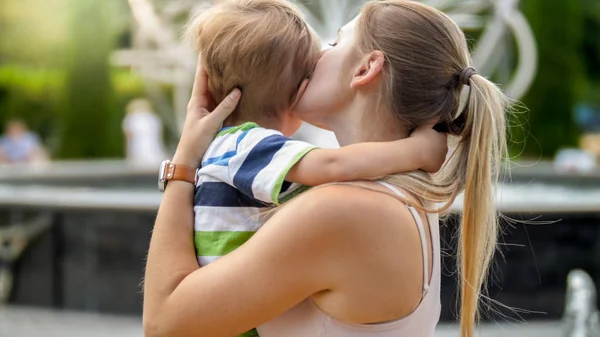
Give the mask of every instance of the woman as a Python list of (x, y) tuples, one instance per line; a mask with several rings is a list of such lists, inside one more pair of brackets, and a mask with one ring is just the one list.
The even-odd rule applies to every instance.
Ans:
[[(191, 238), (193, 185), (181, 182), (170, 183), (160, 208), (149, 252), (145, 286), (144, 325), (147, 336), (235, 336), (257, 326), (261, 337), (288, 336), (432, 336), (439, 317), (440, 304), (440, 253), (437, 215), (433, 214), (433, 203), (444, 203), (443, 212), (461, 191), (465, 192), (459, 250), (462, 336), (472, 336), (480, 291), (496, 245), (497, 225), (492, 190), (497, 168), (505, 146), (505, 97), (495, 85), (476, 73), (472, 67), (464, 35), (451, 19), (431, 7), (404, 0), (368, 2), (357, 18), (341, 29), (337, 41), (323, 54), (310, 83), (296, 110), (299, 117), (311, 123), (334, 131), (341, 145), (367, 141), (386, 141), (407, 137), (410, 131), (433, 120), (440, 121), (435, 127), (457, 137), (456, 150), (436, 178), (419, 173), (390, 177), (381, 182), (358, 185), (331, 185), (314, 189), (301, 195), (277, 212), (252, 239), (237, 250), (205, 268), (198, 269)], [(220, 124), (238, 100), (231, 96), (209, 115), (203, 108), (209, 107), (205, 76), (199, 76), (180, 143), (173, 161), (193, 165), (198, 162)], [(469, 95), (461, 109), (461, 94), (465, 87)]]

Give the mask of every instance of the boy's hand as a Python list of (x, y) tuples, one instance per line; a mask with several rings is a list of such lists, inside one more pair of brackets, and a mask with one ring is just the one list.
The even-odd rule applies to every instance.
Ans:
[(447, 134), (438, 132), (433, 129), (433, 125), (428, 124), (421, 126), (414, 130), (408, 139), (411, 139), (419, 154), (418, 159), (421, 164), (420, 168), (424, 171), (431, 173), (435, 173), (439, 171), (444, 164), (448, 151)]

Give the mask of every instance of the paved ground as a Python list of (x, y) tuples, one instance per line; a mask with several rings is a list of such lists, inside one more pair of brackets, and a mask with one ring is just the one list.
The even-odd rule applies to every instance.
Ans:
[[(143, 337), (141, 326), (141, 319), (134, 317), (124, 317), (67, 312), (61, 312), (8, 306), (0, 306), (0, 337)], [(475, 335), (479, 337), (499, 337), (503, 336), (518, 337), (557, 337), (562, 336), (559, 322), (550, 323), (535, 323), (520, 325), (503, 324), (499, 325), (486, 325)], [(458, 337), (457, 327), (450, 325), (441, 325), (437, 330), (435, 337)]]
[(0, 306), (0, 337), (122, 337), (143, 337), (143, 333), (141, 327), (141, 319), (132, 317), (123, 317), (99, 315), (70, 312), (62, 312), (24, 308), (6, 307)]

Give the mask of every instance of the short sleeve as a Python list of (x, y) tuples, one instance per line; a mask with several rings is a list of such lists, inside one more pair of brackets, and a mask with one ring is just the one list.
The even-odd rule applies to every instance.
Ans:
[(295, 140), (284, 136), (278, 131), (261, 128), (256, 126), (242, 130), (231, 129), (226, 133), (219, 136), (211, 146), (209, 158), (205, 157), (203, 168), (199, 171), (211, 172), (212, 176), (233, 186), (244, 194), (266, 203), (279, 204), (281, 197), (290, 193), (300, 186), (285, 181), (285, 178), (292, 167), (309, 152), (317, 147), (305, 142)]

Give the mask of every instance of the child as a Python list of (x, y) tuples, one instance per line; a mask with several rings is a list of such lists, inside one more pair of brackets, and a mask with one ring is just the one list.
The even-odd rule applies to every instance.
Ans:
[(197, 183), (194, 201), (195, 223), (195, 244), (199, 265), (205, 266), (234, 250), (250, 238), (261, 226), (258, 216), (267, 206), (278, 205), (311, 186), (333, 182), (372, 179), (389, 174), (423, 169), (433, 171), (438, 170), (442, 160), (432, 159), (431, 151), (446, 151), (445, 138), (432, 130), (420, 130), (407, 139), (384, 143), (362, 143), (331, 150), (316, 148), (309, 144), (287, 138), (297, 130), (301, 123), (291, 112), (320, 56), (320, 42), (306, 24), (299, 10), (290, 3), (282, 0), (231, 0), (219, 2), (196, 18), (188, 30), (188, 35), (196, 44), (209, 79), (209, 89), (218, 103), (234, 88), (240, 88), (243, 93), (240, 103), (226, 123), (233, 126), (223, 129), (211, 144), (197, 173)]

